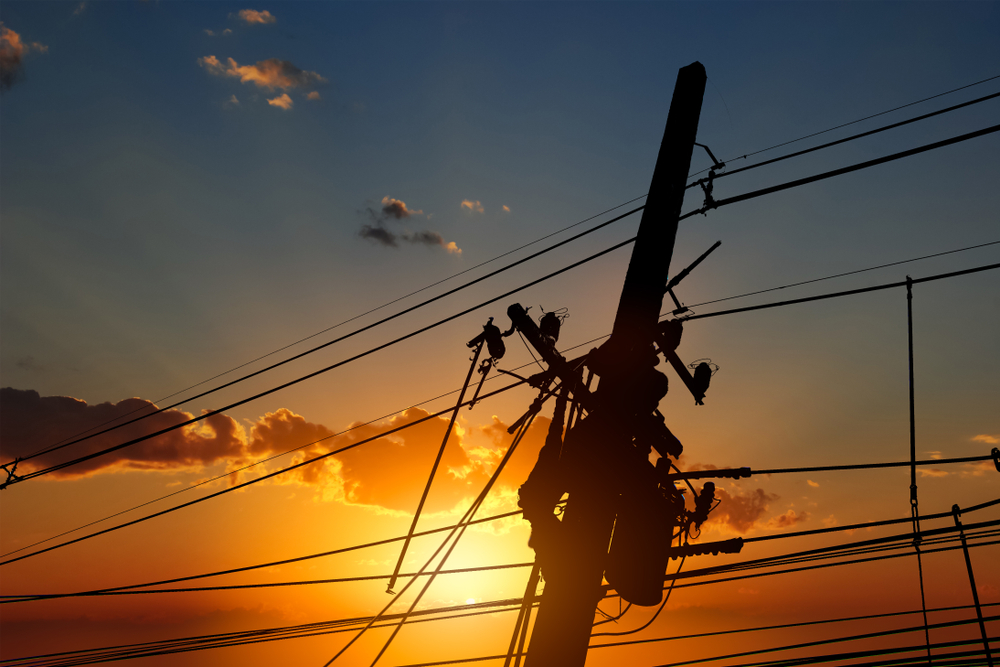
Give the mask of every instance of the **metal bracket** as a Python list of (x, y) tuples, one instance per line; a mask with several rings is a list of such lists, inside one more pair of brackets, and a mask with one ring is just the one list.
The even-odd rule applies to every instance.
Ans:
[[(0, 486), (0, 491), (8, 487), (11, 483), (15, 482), (22, 481), (22, 477), (15, 474), (18, 463), (22, 460), (22, 457), (17, 457), (13, 462), (0, 466), (0, 469), (7, 473), (8, 477)], [(13, 466), (8, 470), (7, 466)]]

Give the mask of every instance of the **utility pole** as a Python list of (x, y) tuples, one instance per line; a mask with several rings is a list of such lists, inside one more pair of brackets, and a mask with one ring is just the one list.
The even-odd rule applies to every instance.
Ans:
[[(557, 531), (539, 536), (534, 545), (546, 584), (527, 655), (525, 667), (582, 667), (585, 662), (596, 606), (603, 594), (602, 585), (613, 528), (623, 493), (630, 484), (632, 441), (644, 420), (648, 421), (666, 390), (667, 378), (654, 369), (656, 358), (654, 343), (662, 334), (658, 324), (696, 135), (706, 80), (705, 68), (698, 61), (679, 70), (664, 134), (624, 285), (611, 337), (607, 343), (592, 354), (587, 365), (600, 376), (599, 386), (587, 405), (588, 416), (567, 434), (563, 449), (568, 471), (564, 485), (570, 496)], [(529, 518), (529, 507), (525, 504), (525, 517)]]

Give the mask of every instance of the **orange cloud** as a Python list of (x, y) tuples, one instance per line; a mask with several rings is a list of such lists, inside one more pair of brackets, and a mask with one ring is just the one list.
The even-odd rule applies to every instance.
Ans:
[(988, 444), (1000, 444), (1000, 437), (986, 434), (983, 434), (974, 436), (971, 440), (974, 442), (982, 442)]
[(484, 208), (480, 201), (463, 200), (460, 205), (461, 209), (466, 209), (471, 212), (480, 213), (484, 213)]
[(819, 488), (820, 484), (808, 479), (806, 481), (809, 486), (815, 488)]
[(789, 509), (786, 513), (772, 518), (766, 523), (766, 527), (770, 529), (779, 529), (791, 527), (797, 524), (808, 520), (811, 515), (807, 512), (796, 513), (793, 509)]
[(279, 107), (285, 110), (290, 110), (294, 105), (293, 101), (287, 93), (285, 93), (277, 97), (267, 100), (269, 105)]
[(276, 18), (268, 10), (260, 11), (249, 9), (244, 9), (239, 11), (237, 15), (239, 19), (250, 25), (255, 24), (268, 24), (276, 22)]
[(309, 87), (328, 82), (319, 73), (302, 70), (289, 62), (274, 58), (258, 62), (254, 65), (241, 66), (232, 58), (228, 58), (224, 64), (214, 54), (197, 59), (198, 64), (214, 75), (238, 78), (244, 83), (252, 83), (261, 88), (272, 90), (278, 88), (284, 90)]
[(381, 201), (383, 215), (399, 220), (414, 215), (419, 215), (424, 212), (421, 210), (414, 210), (408, 209), (406, 205), (403, 201), (388, 197), (384, 197)]
[(510, 213), (510, 208), (506, 205), (502, 205), (502, 210), (507, 213)]
[(920, 468), (919, 471), (922, 477), (944, 477), (950, 475), (947, 471), (939, 469), (927, 468)]
[(313, 100), (313, 101), (322, 99), (321, 98), (320, 93), (317, 91), (313, 91), (309, 93), (306, 96), (308, 100)]
[[(132, 471), (170, 472), (200, 469), (222, 463), (230, 470), (296, 448), (291, 458), (268, 466), (272, 470), (322, 455), (427, 417), (429, 413), (415, 407), (380, 423), (356, 426), (338, 436), (327, 426), (312, 422), (283, 407), (250, 423), (248, 431), (227, 415), (214, 415), (207, 420), (49, 474), (56, 479), (73, 479), (101, 473)], [(407, 429), (276, 477), (274, 483), (305, 486), (316, 492), (316, 499), (368, 506), (379, 511), (413, 513), (449, 421), (446, 416), (431, 419)], [(106, 422), (134, 417), (156, 407), (148, 401), (134, 397), (115, 403), (88, 405), (85, 401), (65, 396), (41, 397), (36, 391), (0, 388), (0, 460), (9, 461), (66, 440)], [(426, 506), (428, 512), (450, 511), (462, 501), (478, 494), (513, 441), (504, 424), (495, 419), (491, 426), (467, 430), (458, 425), (452, 433)], [(30, 472), (101, 450), (190, 419), (190, 413), (170, 410), (59, 451), (20, 463), (18, 473)], [(515, 508), (516, 488), (525, 480), (544, 441), (550, 420), (540, 417), (535, 420), (501, 478), (492, 506), (506, 502), (505, 511)]]
[(777, 495), (769, 494), (760, 488), (745, 494), (738, 491), (731, 493), (722, 488), (716, 487), (716, 497), (722, 501), (717, 508), (710, 514), (706, 526), (713, 523), (723, 525), (740, 534), (744, 534), (750, 531), (761, 517), (768, 509), (770, 503), (778, 499)]
[[(382, 511), (412, 513), (422, 492), (448, 423), (447, 417), (438, 417), (365, 445), (364, 449), (349, 451), (326, 460), (323, 465), (305, 466), (282, 478), (284, 482), (310, 485), (323, 500), (366, 506)], [(428, 512), (451, 511), (458, 503), (478, 495), (511, 443), (513, 437), (504, 431), (489, 434), (487, 445), (471, 444), (468, 431), (457, 427), (451, 435), (425, 507)], [(539, 417), (522, 441), (519, 452), (512, 457), (501, 479), (504, 489), (498, 489), (499, 495), (509, 498), (513, 507), (514, 491), (526, 478), (544, 441), (549, 421)], [(382, 423), (361, 426), (297, 455), (299, 461), (323, 452), (331, 451), (426, 417), (429, 413), (419, 408), (412, 408)], [(290, 420), (282, 438), (270, 433), (260, 439), (267, 446), (251, 445), (256, 456), (286, 441), (289, 447), (316, 439), (322, 431), (298, 432), (308, 427), (306, 421)], [(252, 442), (256, 442), (257, 426), (251, 432)]]
[[(109, 421), (132, 417), (151, 411), (155, 406), (148, 401), (134, 397), (115, 403), (88, 405), (85, 401), (65, 396), (42, 397), (34, 390), (19, 390), (7, 387), (0, 390), (0, 458), (6, 461), (28, 455)], [(243, 430), (235, 421), (225, 415), (215, 415), (198, 423), (52, 473), (56, 478), (78, 478), (99, 472), (123, 470), (170, 470), (194, 468), (243, 457)], [(178, 410), (169, 410), (128, 426), (22, 463), (19, 471), (29, 472), (92, 453), (186, 421), (191, 418), (191, 414)]]
[(48, 46), (37, 42), (26, 44), (22, 41), (20, 34), (0, 24), (0, 89), (10, 88), (20, 77), (22, 73), (22, 62), (25, 55), (32, 51), (43, 53), (48, 52)]

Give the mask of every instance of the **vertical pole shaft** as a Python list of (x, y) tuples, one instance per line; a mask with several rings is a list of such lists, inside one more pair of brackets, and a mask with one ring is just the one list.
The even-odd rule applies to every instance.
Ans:
[(956, 504), (952, 506), (952, 511), (955, 523), (958, 527), (971, 588), (975, 605), (985, 653), (989, 667), (994, 667), (994, 662), (991, 655), (988, 638), (981, 606), (975, 581), (974, 574), (966, 539), (960, 517), (961, 511), (959, 506)]
[(679, 70), (665, 130), (623, 288), (611, 338), (607, 344), (613, 375), (602, 376), (590, 415), (567, 435), (567, 444), (572, 438), (575, 457), (579, 452), (560, 529), (557, 557), (543, 567), (546, 583), (524, 667), (584, 667), (596, 607), (603, 594), (601, 586), (616, 512), (617, 483), (612, 472), (620, 453), (631, 441), (635, 416), (618, 397), (644, 363), (648, 366), (667, 279), (707, 78), (703, 65), (696, 62)]

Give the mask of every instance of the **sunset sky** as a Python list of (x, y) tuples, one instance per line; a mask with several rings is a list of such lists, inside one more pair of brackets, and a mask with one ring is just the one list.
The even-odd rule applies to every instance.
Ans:
[[(779, 148), (774, 146), (1000, 75), (1000, 2), (431, 3), (5, 2), (0, 19), (0, 464), (10, 462), (137, 410), (170, 405), (392, 315), (644, 203), (679, 68), (699, 60), (709, 73), (697, 138), (731, 170), (998, 92), (1000, 77)], [(467, 344), (490, 318), (506, 330), (508, 304), (566, 312), (559, 346), (568, 357), (586, 353), (610, 332), (631, 250), (628, 246), (372, 354), (165, 435), (0, 491), (1, 561), (214, 493), (452, 407), (471, 363)], [(941, 274), (1000, 262), (1000, 134), (993, 134), (715, 210), (680, 222), (672, 274), (720, 240), (723, 244), (678, 287), (677, 296), (697, 314)], [(701, 407), (674, 376), (660, 409), (685, 448), (679, 466), (777, 468), (909, 460), (906, 292), (900, 289), (690, 321), (678, 351), (685, 362), (708, 358), (720, 368)], [(151, 582), (283, 560), (405, 535), (447, 423), (447, 415), (160, 518), (0, 567), (0, 596), (63, 593)], [(352, 582), (220, 591), (88, 597), (0, 604), (0, 660), (77, 650), (372, 616), (390, 601), (384, 578)], [(1000, 271), (986, 271), (913, 287), (917, 455), (921, 459), (985, 456), (1000, 443)], [(678, 588), (648, 630), (595, 644), (920, 609), (919, 577), (912, 547), (904, 558)], [(152, 417), (20, 464), (21, 475), (118, 444), (269, 390), (421, 329), (634, 236), (637, 213), (493, 278), (273, 370)], [(908, 468), (769, 475), (718, 483), (721, 500), (699, 541), (748, 538), (910, 516)], [(453, 525), (487, 482), (512, 440), (507, 431), (537, 395), (520, 386), (461, 411), (418, 529)], [(890, 131), (716, 181), (714, 197), (722, 199), (987, 128), (1000, 121), (1000, 97)], [(591, 649), (587, 665), (645, 667), (920, 624), (920, 615)], [(506, 653), (517, 613), (506, 612), (404, 626), (378, 665), (407, 665)], [(353, 635), (349, 632), (142, 658), (141, 665), (324, 665)], [(401, 551), (397, 543), (174, 585), (215, 586), (387, 575)], [(920, 468), (919, 511), (931, 515), (1000, 498), (1000, 472), (987, 461)], [(527, 523), (515, 517), (469, 528), (445, 568), (531, 563)], [(529, 568), (439, 576), (420, 603), (424, 610), (521, 597)], [(903, 525), (747, 543), (740, 555), (689, 558), (686, 571), (905, 533)], [(553, 407), (547, 403), (476, 517), (511, 512), (544, 438)], [(922, 558), (928, 608), (972, 604), (961, 550)], [(922, 643), (923, 632), (707, 663), (728, 664)], [(971, 549), (981, 602), (1000, 604), (1000, 545)], [(335, 664), (370, 665), (390, 631), (366, 632)], [(717, 303), (697, 304), (954, 250), (961, 252)], [(532, 355), (515, 335), (499, 367), (531, 374)], [(415, 539), (402, 571), (417, 571), (444, 537)], [(607, 632), (639, 628), (655, 609), (634, 607)], [(932, 642), (977, 638), (975, 624), (931, 632)], [(965, 524), (1000, 519), (1000, 505), (964, 516)], [(932, 614), (931, 623), (974, 617), (966, 610)], [(695, 148), (692, 172), (712, 166), (706, 150)], [(700, 208), (703, 193), (692, 188), (683, 211)], [(491, 373), (483, 392), (510, 384)], [(388, 612), (403, 612), (413, 596), (408, 591)], [(952, 527), (951, 517), (923, 523), (929, 529)], [(617, 598), (600, 605), (617, 615)]]

